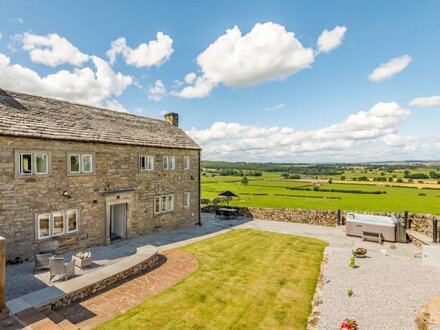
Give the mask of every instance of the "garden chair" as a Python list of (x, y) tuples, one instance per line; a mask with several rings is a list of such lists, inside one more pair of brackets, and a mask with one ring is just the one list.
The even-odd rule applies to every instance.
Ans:
[(49, 266), (50, 276), (49, 283), (51, 283), (52, 279), (56, 276), (64, 277), (64, 281), (68, 280), (71, 277), (75, 275), (75, 260), (71, 260), (70, 262), (65, 263), (64, 258), (60, 258), (54, 257), (49, 259)]
[(38, 270), (49, 270), (49, 260), (53, 255), (50, 253), (47, 253), (43, 254), (36, 254), (34, 257), (34, 263), (35, 261), (33, 273), (35, 274), (35, 271)]
[(220, 217), (224, 216), (223, 215), (223, 212), (218, 209), (216, 209), (215, 212), (215, 218)]

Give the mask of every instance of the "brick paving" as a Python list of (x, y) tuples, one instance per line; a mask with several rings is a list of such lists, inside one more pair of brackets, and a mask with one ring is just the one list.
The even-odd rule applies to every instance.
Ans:
[[(46, 318), (30, 324), (26, 329), (43, 329), (47, 330), (52, 328), (69, 330), (86, 329), (90, 329), (122, 313), (148, 299), (156, 295), (179, 281), (197, 269), (198, 263), (197, 259), (192, 255), (176, 249), (162, 252), (163, 264), (153, 270), (126, 281), (119, 285), (102, 293), (93, 296), (78, 303), (75, 303), (54, 311), (48, 310), (42, 312)], [(52, 327), (48, 326), (50, 322)]]

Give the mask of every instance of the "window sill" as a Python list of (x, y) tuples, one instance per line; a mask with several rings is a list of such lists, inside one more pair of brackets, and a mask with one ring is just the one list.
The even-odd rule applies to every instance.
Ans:
[(71, 232), (58, 235), (45, 238), (36, 238), (36, 243), (43, 243), (45, 242), (58, 240), (64, 238), (68, 238), (77, 235), (79, 235), (79, 231), (77, 230), (78, 231), (73, 231)]
[(67, 175), (68, 176), (72, 177), (79, 176), (95, 176), (96, 174), (96, 172), (92, 172), (88, 173), (88, 172), (83, 173), (85, 172), (77, 173), (72, 173), (68, 172)]

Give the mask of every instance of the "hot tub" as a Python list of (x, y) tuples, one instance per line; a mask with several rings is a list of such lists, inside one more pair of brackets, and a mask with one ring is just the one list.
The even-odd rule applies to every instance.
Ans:
[(393, 216), (379, 216), (362, 214), (352, 213), (348, 213), (346, 220), (346, 234), (352, 236), (364, 237), (364, 233), (378, 233), (382, 235), (383, 240), (392, 242), (396, 242), (396, 225), (400, 222), (397, 218)]

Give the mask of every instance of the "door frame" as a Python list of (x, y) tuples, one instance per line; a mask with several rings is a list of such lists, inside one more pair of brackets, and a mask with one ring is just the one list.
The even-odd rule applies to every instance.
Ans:
[[(114, 225), (115, 219), (114, 220), (115, 209), (114, 211), (115, 206), (118, 206), (123, 205), (124, 210), (123, 219), (123, 235), (119, 237), (123, 238), (121, 239), (126, 239), (127, 227), (127, 210), (128, 206), (127, 203), (119, 203), (117, 204), (111, 204), (110, 207), (110, 226), (109, 231), (110, 239), (111, 241), (112, 231), (112, 230), (115, 224)], [(112, 225), (113, 223), (113, 227)]]
[(111, 212), (111, 206), (119, 204), (126, 204), (126, 222), (124, 239), (128, 239), (131, 238), (132, 213), (134, 202), (134, 192), (123, 192), (119, 193), (111, 194), (105, 196), (106, 209), (105, 214), (105, 225), (104, 234), (105, 244), (108, 245), (111, 243), (110, 236)]

